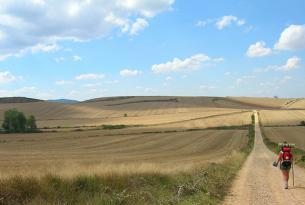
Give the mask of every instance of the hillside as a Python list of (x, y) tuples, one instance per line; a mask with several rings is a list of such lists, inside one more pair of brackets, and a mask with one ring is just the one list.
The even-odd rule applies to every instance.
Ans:
[(22, 97), (4, 97), (0, 98), (0, 104), (3, 103), (24, 103), (37, 102), (41, 102), (42, 100), (30, 98)]
[(60, 126), (64, 127), (89, 126), (94, 126), (104, 124), (126, 124), (137, 125), (139, 124), (152, 125), (159, 121), (163, 123), (171, 123), (214, 115), (237, 112), (246, 110), (251, 111), (255, 109), (262, 110), (289, 109), (296, 107), (299, 109), (305, 109), (303, 105), (304, 101), (298, 101), (293, 104), (289, 103), (290, 107), (284, 106), (292, 99), (256, 98), (218, 97), (192, 97), (170, 96), (131, 96), (127, 97), (115, 97), (94, 99), (78, 103), (61, 103), (44, 101), (26, 98), (3, 98), (4, 103), (0, 104), (0, 122), (3, 118), (4, 111), (12, 108), (16, 108), (28, 115), (35, 115), (38, 122), (39, 127), (55, 127)]

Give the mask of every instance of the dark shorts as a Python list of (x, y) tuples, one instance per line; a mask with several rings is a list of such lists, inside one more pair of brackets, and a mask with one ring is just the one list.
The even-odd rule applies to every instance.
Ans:
[(290, 170), (291, 168), (291, 162), (289, 161), (283, 161), (280, 165), (280, 169), (283, 170)]

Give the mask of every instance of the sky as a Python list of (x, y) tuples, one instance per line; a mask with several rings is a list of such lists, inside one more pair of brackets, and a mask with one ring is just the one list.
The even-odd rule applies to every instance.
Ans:
[(64, 98), (80, 100), (110, 96), (154, 96), (158, 95), (177, 96), (229, 96), (282, 97), (292, 98), (305, 97), (305, 1), (301, 0), (248, 0), (215, 0), (211, 1), (201, 0), (71, 0), (64, 1), (54, 0), (0, 0), (0, 97), (20, 96), (44, 99), (55, 99)]

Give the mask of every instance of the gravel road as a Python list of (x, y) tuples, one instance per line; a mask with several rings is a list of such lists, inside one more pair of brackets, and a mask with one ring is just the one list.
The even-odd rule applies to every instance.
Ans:
[(305, 170), (296, 166), (294, 167), (295, 177), (295, 187), (292, 186), (292, 176), (290, 172), (289, 190), (283, 188), (282, 176), (280, 170), (272, 166), (272, 162), (276, 160), (276, 155), (273, 153), (264, 145), (258, 121), (257, 113), (255, 113), (255, 143), (254, 148), (239, 173), (230, 191), (223, 204), (226, 205), (243, 205), (247, 204), (256, 205), (277, 205), (281, 204), (290, 205), (305, 205)]

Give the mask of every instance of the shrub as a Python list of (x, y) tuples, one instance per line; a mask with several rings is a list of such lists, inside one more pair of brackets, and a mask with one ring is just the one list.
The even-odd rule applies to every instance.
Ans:
[(300, 126), (305, 126), (305, 121), (301, 121), (300, 124)]
[(127, 117), (128, 116), (126, 112), (124, 115), (124, 117)]

